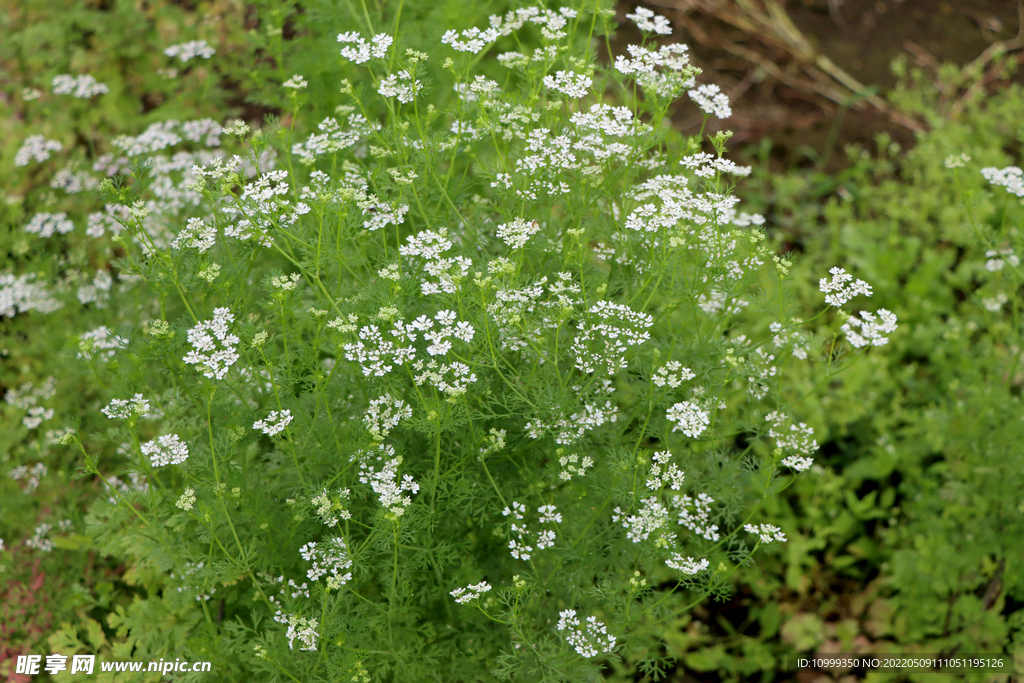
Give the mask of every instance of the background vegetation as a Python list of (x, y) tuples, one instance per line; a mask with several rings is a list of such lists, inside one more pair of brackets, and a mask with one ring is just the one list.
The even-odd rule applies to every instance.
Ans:
[[(827, 399), (805, 407), (822, 446), (814, 467), (765, 512), (789, 535), (781, 551), (737, 572), (732, 594), (702, 604), (667, 627), (664, 650), (653, 654), (667, 680), (795, 680), (792, 655), (814, 652), (1011, 653), (1024, 671), (1024, 426), (1020, 263), (988, 264), (1003, 251), (1024, 252), (1024, 208), (1017, 197), (986, 182), (979, 170), (1021, 164), (1023, 89), (1016, 83), (1015, 60), (995, 53), (981, 70), (896, 68), (899, 79), (885, 106), (919, 125), (911, 148), (884, 134), (860, 147), (831, 143), (838, 163), (809, 151), (802, 165), (774, 166), (771, 141), (763, 140), (744, 150), (756, 171), (736, 189), (748, 207), (768, 217), (767, 232), (776, 250), (794, 257), (793, 279), (807, 303), (818, 297), (817, 282), (833, 263), (844, 263), (875, 287), (873, 304), (898, 312), (901, 326), (884, 353), (873, 354), (829, 382)], [(59, 163), (17, 168), (13, 160), (24, 138), (37, 133), (62, 142), (70, 167), (91, 168), (118, 135), (136, 135), (156, 121), (242, 118), (254, 126), (287, 122), (294, 105), (279, 85), (295, 73), (308, 79), (309, 124), (343, 104), (337, 83), (353, 75), (346, 65), (320, 56), (336, 52), (338, 31), (360, 29), (362, 6), (309, 0), (291, 3), (8, 3), (0, 16), (0, 181), (7, 194), (0, 206), (2, 273), (38, 273), (40, 282), (59, 273), (72, 303), (83, 287), (93, 287), (94, 301), (46, 315), (37, 312), (0, 318), (2, 428), (0, 432), (0, 592), (0, 677), (19, 682), (12, 659), (24, 652), (96, 652), (123, 659), (184, 656), (212, 660), (225, 671), (237, 666), (226, 648), (204, 641), (197, 623), (153, 611), (148, 598), (162, 586), (158, 571), (133, 566), (130, 553), (86, 531), (89, 503), (108, 494), (99, 478), (83, 475), (80, 453), (57, 443), (64, 431), (107, 400), (106, 386), (94, 363), (81, 362), (78, 333), (104, 325), (120, 330), (120, 301), (105, 301), (97, 271), (119, 272), (116, 259), (127, 254), (113, 234), (61, 243), (37, 239), (22, 229), (31, 216), (56, 205), (81, 224), (94, 209), (49, 181)], [(481, 25), (502, 7), (451, 0), (403, 6), (402, 24), (407, 47), (431, 52), (440, 28)], [(110, 88), (104, 97), (82, 100), (50, 94), (55, 75), (90, 73)], [(203, 38), (218, 50), (215, 59), (183, 61), (164, 55), (164, 47)], [(609, 680), (654, 680), (655, 674), (627, 658), (605, 672)], [(395, 17), (398, 1), (368, 8), (366, 20)], [(860, 678), (862, 673), (838, 671), (817, 680)], [(948, 677), (1007, 681), (1006, 674)], [(36, 414), (49, 417), (38, 429), (25, 421)], [(59, 392), (46, 391), (48, 377), (59, 378)], [(961, 153), (970, 158), (960, 167), (946, 160)], [(873, 673), (868, 680), (897, 680), (895, 675)], [(904, 680), (940, 680), (932, 673)]]

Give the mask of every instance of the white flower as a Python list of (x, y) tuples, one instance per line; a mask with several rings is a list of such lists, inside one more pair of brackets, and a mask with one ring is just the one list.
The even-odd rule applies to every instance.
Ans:
[(181, 464), (187, 460), (189, 453), (187, 445), (183, 442), (177, 434), (162, 435), (156, 439), (141, 445), (141, 452), (149, 457), (152, 465), (158, 467), (171, 464), (175, 465)]
[[(856, 316), (852, 316), (841, 327), (841, 331), (845, 333), (847, 338), (854, 347), (859, 348), (870, 345), (875, 346), (880, 346), (888, 344), (888, 338), (882, 335), (894, 332), (898, 328), (896, 315), (885, 309), (879, 309), (877, 313), (878, 319), (872, 314), (866, 311), (861, 311), (859, 320)], [(859, 331), (854, 331), (854, 327), (859, 328)]]
[(862, 280), (855, 280), (841, 267), (832, 267), (829, 272), (832, 276), (831, 280), (824, 278), (819, 279), (819, 287), (821, 292), (826, 294), (825, 301), (830, 305), (838, 308), (857, 295), (872, 296), (872, 287)]
[(403, 420), (412, 417), (412, 408), (401, 400), (393, 397), (389, 393), (371, 401), (367, 410), (363, 417), (363, 421), (374, 440), (382, 441), (388, 436), (389, 432)]
[(709, 562), (706, 558), (698, 561), (691, 557), (684, 558), (678, 553), (674, 553), (672, 557), (666, 561), (666, 565), (683, 573), (693, 575), (705, 570), (709, 567)]
[(343, 539), (338, 536), (318, 545), (316, 542), (309, 542), (300, 549), (301, 556), (307, 561), (312, 562), (312, 566), (307, 572), (307, 577), (312, 581), (317, 581), (323, 576), (328, 575), (327, 584), (330, 589), (335, 590), (352, 579), (352, 574), (349, 570), (353, 566), (353, 562), (348, 552), (347, 547)]
[(77, 98), (86, 99), (109, 92), (107, 85), (99, 82), (91, 75), (86, 74), (73, 77), (68, 74), (61, 74), (53, 78), (52, 85), (54, 94), (71, 95)]
[(1008, 192), (1019, 197), (1024, 197), (1024, 172), (1020, 167), (1011, 166), (1002, 169), (998, 169), (993, 167), (988, 167), (981, 169), (981, 175), (993, 185), (1005, 187)]
[(732, 113), (729, 103), (729, 99), (720, 89), (717, 85), (711, 84), (706, 84), (689, 91), (689, 96), (706, 114), (714, 116), (720, 119), (725, 119), (730, 117)]
[(211, 58), (216, 52), (205, 40), (196, 40), (168, 47), (164, 50), (164, 54), (170, 57), (178, 57), (182, 63), (187, 62), (196, 56), (205, 59)]
[(690, 401), (675, 403), (667, 412), (666, 417), (675, 424), (672, 431), (681, 431), (688, 437), (695, 438), (704, 432), (710, 422), (708, 412), (704, 411), (695, 403)]
[(293, 417), (288, 409), (280, 411), (271, 411), (265, 420), (263, 419), (257, 421), (253, 424), (253, 428), (262, 431), (269, 436), (273, 436), (281, 432), (292, 422)]
[(297, 90), (304, 89), (308, 86), (307, 82), (301, 75), (294, 75), (282, 84), (283, 87)]
[(456, 599), (457, 604), (465, 604), (480, 597), (485, 593), (490, 591), (492, 588), (490, 584), (485, 581), (477, 584), (472, 584), (464, 588), (456, 588), (449, 593)]
[(1000, 271), (1008, 264), (1012, 267), (1019, 267), (1020, 261), (1012, 249), (1004, 249), (1000, 250), (988, 250), (985, 255), (987, 259), (985, 266), (986, 270), (990, 272), (996, 272)]
[(562, 71), (558, 71), (554, 77), (548, 75), (544, 77), (543, 82), (546, 87), (562, 93), (572, 98), (578, 99), (587, 95), (592, 84), (592, 78), (583, 74), (577, 74), (572, 72)]
[(59, 141), (46, 139), (43, 135), (32, 135), (25, 139), (21, 146), (15, 154), (14, 163), (15, 166), (25, 166), (32, 161), (42, 162), (50, 158), (50, 152), (60, 151), (64, 148)]
[(214, 309), (214, 318), (200, 322), (188, 331), (188, 340), (194, 348), (183, 359), (185, 363), (199, 366), (205, 377), (212, 379), (223, 379), (230, 368), (240, 357), (235, 349), (240, 340), (236, 335), (228, 333), (228, 325), (234, 321), (234, 317), (226, 307)]
[(107, 407), (103, 408), (101, 412), (110, 419), (126, 420), (135, 417), (146, 417), (150, 415), (151, 407), (149, 401), (143, 398), (142, 393), (136, 393), (132, 399), (123, 400), (121, 399), (113, 399)]
[(744, 529), (750, 533), (759, 536), (760, 541), (767, 544), (775, 541), (782, 542), (788, 541), (785, 535), (777, 526), (769, 524), (754, 525), (750, 524), (745, 524)]
[(185, 511), (190, 511), (196, 501), (195, 491), (190, 487), (186, 487), (182, 495), (178, 499), (175, 506)]
[(380, 59), (385, 57), (389, 48), (393, 42), (393, 38), (386, 34), (378, 34), (372, 38), (372, 42), (368, 43), (355, 32), (338, 34), (338, 42), (346, 44), (340, 51), (341, 56), (357, 64), (362, 64), (374, 58)]
[(402, 103), (409, 103), (414, 99), (416, 90), (418, 90), (418, 82), (407, 70), (402, 70), (398, 72), (391, 74), (381, 81), (378, 91), (379, 94), (386, 97), (395, 97)]
[(601, 653), (608, 653), (615, 649), (616, 638), (608, 634), (605, 624), (592, 616), (586, 619), (585, 626), (581, 627), (581, 623), (574, 609), (569, 609), (560, 612), (560, 618), (556, 627), (558, 631), (567, 631), (564, 638), (582, 657), (591, 658)]
[(516, 218), (511, 222), (497, 226), (497, 237), (512, 249), (521, 249), (527, 244), (531, 237), (540, 230), (540, 225), (536, 220), (528, 222), (524, 219), (520, 218)]
[(275, 622), (289, 625), (285, 636), (288, 640), (289, 649), (293, 649), (293, 643), (297, 638), (302, 645), (299, 650), (317, 652), (317, 639), (320, 635), (316, 629), (319, 627), (317, 619), (309, 619), (293, 614), (286, 614), (279, 610), (274, 617)]
[(673, 32), (670, 23), (666, 17), (656, 14), (652, 11), (646, 8), (637, 6), (634, 14), (626, 14), (626, 18), (632, 20), (641, 31), (656, 33), (662, 35), (669, 35)]
[(205, 223), (202, 218), (195, 217), (188, 219), (186, 227), (174, 238), (171, 244), (172, 249), (179, 249), (190, 248), (195, 249), (200, 253), (205, 253), (214, 246), (216, 242), (217, 232), (215, 228)]

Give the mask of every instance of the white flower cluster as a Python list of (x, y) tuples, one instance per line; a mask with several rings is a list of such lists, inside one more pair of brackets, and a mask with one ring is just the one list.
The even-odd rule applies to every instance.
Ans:
[(100, 411), (110, 419), (125, 420), (140, 417), (150, 417), (152, 409), (149, 401), (143, 397), (142, 393), (136, 393), (132, 399), (113, 399), (110, 404)]
[(650, 328), (653, 324), (653, 319), (650, 315), (634, 311), (625, 305), (602, 300), (592, 305), (589, 310), (589, 315), (598, 318), (600, 322), (588, 322), (574, 339), (571, 348), (576, 357), (576, 369), (586, 373), (602, 372), (610, 375), (625, 368), (627, 364), (625, 356), (628, 347), (639, 345), (651, 339), (648, 331), (634, 328)]
[(88, 99), (100, 94), (109, 93), (108, 85), (99, 82), (91, 75), (85, 74), (74, 77), (68, 74), (61, 74), (53, 78), (52, 82), (53, 94), (68, 95), (83, 99)]
[(986, 180), (992, 185), (1005, 187), (1008, 192), (1018, 197), (1024, 198), (1024, 171), (1020, 168), (1015, 166), (1011, 166), (1002, 169), (998, 169), (994, 167), (988, 167), (981, 169), (981, 173)]
[(384, 97), (393, 97), (399, 100), (400, 103), (408, 103), (413, 101), (415, 94), (420, 88), (419, 82), (406, 70), (401, 70), (396, 73), (391, 74), (381, 81), (377, 92)]
[(346, 45), (340, 51), (341, 56), (357, 64), (362, 64), (374, 58), (383, 59), (393, 42), (393, 37), (383, 33), (375, 35), (368, 44), (357, 32), (339, 33), (337, 41)]
[(186, 248), (195, 249), (200, 253), (205, 253), (215, 245), (217, 234), (216, 228), (207, 224), (202, 218), (194, 217), (188, 219), (186, 227), (179, 232), (171, 243), (171, 247), (177, 250)]
[(274, 617), (275, 622), (287, 625), (286, 637), (288, 641), (289, 649), (293, 649), (293, 643), (297, 638), (300, 642), (302, 651), (317, 651), (317, 640), (320, 635), (317, 630), (319, 626), (317, 618), (310, 619), (294, 614), (286, 614), (279, 610)]
[(353, 574), (349, 570), (354, 565), (343, 538), (335, 537), (323, 543), (309, 542), (300, 548), (300, 553), (304, 560), (312, 562), (312, 566), (307, 572), (307, 577), (312, 581), (317, 581), (327, 574), (327, 585), (329, 589), (336, 590), (351, 580)]
[[(394, 448), (389, 445), (382, 444), (377, 447), (377, 453), (362, 451), (356, 454), (359, 461), (359, 482), (369, 484), (384, 508), (396, 516), (401, 516), (411, 503), (411, 496), (405, 493), (416, 494), (421, 487), (410, 475), (403, 475), (400, 482), (398, 469), (404, 458), (395, 454)], [(376, 465), (381, 465), (381, 470), (375, 469)]]
[(76, 172), (68, 168), (64, 168), (57, 172), (51, 180), (50, 187), (54, 189), (59, 189), (69, 194), (73, 194), (81, 192), (84, 190), (94, 190), (98, 185), (100, 181), (88, 173), (83, 171)]
[[(513, 558), (525, 561), (530, 560), (534, 549), (543, 550), (552, 547), (556, 539), (556, 533), (554, 529), (546, 528), (533, 535), (525, 525), (520, 524), (525, 518), (526, 506), (514, 500), (510, 507), (505, 507), (501, 514), (506, 517), (511, 516), (516, 520), (511, 523), (510, 529), (515, 538), (510, 540), (508, 546)], [(562, 522), (562, 515), (558, 513), (554, 505), (544, 505), (537, 509), (540, 524), (554, 525)]]
[(498, 225), (496, 235), (501, 240), (512, 249), (521, 249), (527, 244), (532, 236), (538, 232), (541, 228), (540, 224), (535, 220), (528, 222), (524, 219), (520, 218), (516, 218), (509, 223)]
[(367, 230), (374, 231), (384, 228), (389, 225), (400, 225), (404, 223), (405, 216), (409, 210), (409, 205), (392, 203), (383, 200), (371, 193), (365, 193), (360, 190), (357, 195), (356, 204), (363, 213), (365, 220), (363, 225)]
[(297, 90), (305, 89), (308, 85), (308, 82), (300, 75), (293, 75), (290, 79), (286, 80), (281, 87)]
[(324, 119), (317, 127), (323, 133), (311, 135), (305, 142), (293, 144), (292, 153), (300, 157), (302, 163), (311, 164), (320, 156), (338, 152), (354, 145), (378, 128), (380, 124), (371, 124), (361, 115), (353, 113), (347, 119), (348, 128), (342, 128), (341, 124), (335, 119), (330, 117)]
[(32, 537), (24, 542), (26, 546), (43, 552), (51, 552), (54, 547), (53, 542), (46, 537), (54, 527), (50, 524), (46, 523), (41, 523), (36, 528)]
[[(806, 360), (810, 351), (810, 346), (807, 339), (804, 334), (797, 329), (792, 329), (787, 332), (783, 330), (783, 325), (778, 322), (772, 322), (769, 327), (773, 335), (773, 343), (776, 348), (783, 349), (791, 346), (793, 356), (802, 360)], [(802, 321), (794, 320), (793, 322), (798, 324)]]
[(1002, 292), (998, 292), (994, 297), (982, 297), (981, 302), (983, 307), (990, 312), (994, 313), (998, 313), (1009, 300), (1006, 294)]
[(186, 487), (183, 493), (175, 503), (176, 507), (185, 511), (190, 511), (196, 501), (195, 490), (190, 487)]
[[(613, 511), (612, 519), (613, 523), (621, 523), (623, 528), (627, 530), (627, 538), (634, 543), (639, 543), (648, 539), (653, 532), (664, 529), (668, 525), (669, 517), (669, 510), (658, 498), (653, 496), (641, 500), (641, 509), (634, 515), (628, 515), (617, 506)], [(670, 535), (666, 530), (659, 535), (659, 539), (668, 539)]]
[(559, 463), (562, 469), (558, 477), (564, 481), (568, 481), (574, 476), (584, 476), (594, 463), (591, 457), (585, 455), (581, 460), (576, 453), (560, 455), (559, 459)]
[(351, 491), (347, 488), (338, 490), (338, 501), (332, 500), (326, 487), (316, 495), (312, 497), (310, 502), (316, 508), (316, 512), (326, 526), (333, 528), (337, 525), (340, 519), (348, 520), (352, 518), (351, 513), (345, 507), (349, 502)]
[(652, 10), (638, 6), (633, 14), (626, 14), (626, 18), (634, 22), (641, 31), (648, 32), (652, 32), (661, 35), (670, 35), (672, 31), (671, 25), (667, 18), (663, 16), (655, 14)]
[(872, 287), (863, 280), (855, 279), (842, 268), (838, 267), (830, 268), (831, 280), (822, 277), (819, 281), (820, 291), (826, 294), (825, 301), (830, 305), (838, 308), (857, 295), (872, 296)]
[(633, 75), (636, 81), (644, 90), (662, 97), (673, 98), (682, 90), (692, 87), (695, 83), (694, 77), (698, 70), (690, 66), (687, 46), (679, 43), (661, 46), (655, 51), (636, 45), (627, 45), (632, 60), (620, 55), (616, 56), (615, 65), (616, 70), (624, 74)]
[(483, 30), (473, 27), (460, 32), (452, 30), (447, 31), (441, 38), (442, 44), (449, 45), (457, 51), (477, 54), (500, 37), (507, 36), (518, 30), (528, 22), (541, 26), (542, 34), (549, 40), (556, 40), (565, 35), (562, 31), (568, 20), (577, 17), (577, 11), (563, 7), (557, 12), (547, 9), (530, 7), (510, 11), (504, 17), (493, 15), (489, 17), (489, 27)]
[(746, 531), (759, 537), (760, 542), (768, 544), (775, 541), (782, 542), (788, 541), (785, 535), (777, 526), (769, 524), (763, 524), (757, 525), (747, 524), (743, 526)]
[(29, 409), (27, 415), (21, 419), (23, 424), (27, 429), (36, 429), (43, 421), (52, 419), (55, 410), (51, 408), (48, 409), (41, 406), (36, 406)]
[(896, 315), (885, 309), (879, 309), (876, 316), (866, 311), (861, 311), (859, 320), (856, 316), (851, 316), (840, 328), (846, 335), (851, 345), (857, 348), (868, 346), (882, 346), (888, 344), (888, 338), (883, 335), (895, 332), (898, 326)]
[(273, 243), (269, 233), (272, 229), (291, 226), (302, 216), (311, 210), (307, 204), (300, 202), (293, 206), (289, 200), (282, 198), (291, 191), (286, 170), (276, 170), (265, 173), (252, 182), (247, 184), (240, 199), (241, 208), (232, 206), (222, 207), (224, 212), (233, 215), (245, 215), (235, 224), (225, 227), (224, 232), (226, 236), (244, 240), (252, 239), (262, 246), (269, 247)]
[(253, 424), (253, 428), (260, 431), (269, 436), (273, 436), (283, 431), (292, 422), (293, 417), (288, 409), (279, 411), (275, 410), (270, 412), (266, 418), (257, 421)]
[(194, 40), (171, 46), (164, 50), (164, 54), (169, 57), (176, 57), (183, 63), (187, 62), (196, 57), (207, 59), (211, 58), (217, 51), (209, 45), (206, 40)]
[(39, 400), (47, 400), (55, 395), (56, 380), (51, 376), (37, 389), (32, 382), (25, 383), (16, 389), (8, 389), (5, 395), (5, 401), (16, 408), (27, 411), (27, 415), (22, 418), (23, 425), (28, 429), (35, 429), (45, 420), (52, 419), (55, 410), (38, 405)]
[(785, 457), (781, 460), (781, 464), (799, 472), (809, 469), (813, 463), (813, 458), (808, 457), (818, 449), (818, 443), (813, 438), (814, 430), (804, 423), (792, 424), (786, 414), (774, 411), (766, 415), (765, 419), (770, 425), (768, 436), (776, 440), (776, 446)]
[(608, 634), (605, 624), (599, 621), (593, 615), (587, 618), (584, 626), (582, 626), (575, 610), (569, 609), (560, 612), (560, 617), (556, 628), (560, 631), (568, 631), (565, 635), (566, 640), (583, 658), (592, 658), (599, 654), (612, 652), (615, 648), (616, 638)]
[(152, 466), (157, 467), (182, 464), (187, 460), (189, 453), (187, 444), (183, 442), (177, 434), (159, 436), (158, 439), (149, 441), (140, 447), (143, 455), (149, 456)]
[(709, 541), (719, 541), (718, 526), (709, 524), (711, 505), (715, 500), (706, 493), (699, 493), (695, 499), (688, 495), (674, 496), (672, 502), (673, 507), (679, 511), (678, 523)]
[(404, 256), (420, 259), (425, 273), (436, 280), (430, 280), (425, 277), (421, 283), (421, 291), (424, 295), (441, 294), (439, 293), (453, 294), (459, 291), (462, 280), (468, 276), (472, 263), (468, 258), (461, 256), (450, 258), (441, 256), (453, 246), (453, 242), (447, 238), (447, 229), (442, 228), (436, 232), (428, 230), (407, 238), (407, 244), (400, 247), (400, 253)]
[(728, 97), (720, 90), (719, 86), (712, 84), (705, 84), (689, 91), (689, 96), (705, 114), (721, 119), (729, 118), (732, 114)]
[(63, 147), (59, 141), (46, 139), (43, 135), (31, 135), (25, 139), (23, 143), (16, 153), (14, 160), (14, 165), (18, 167), (27, 165), (32, 161), (41, 162), (49, 159), (51, 152), (61, 151)]
[(652, 378), (653, 385), (660, 387), (678, 388), (684, 381), (688, 381), (695, 378), (695, 374), (688, 367), (683, 367), (681, 363), (677, 361), (668, 361), (662, 366), (656, 369)]
[[(615, 389), (610, 379), (602, 379), (599, 383), (591, 385), (590, 390), (584, 393), (582, 387), (578, 385), (569, 388), (577, 395), (580, 402), (580, 410), (569, 415), (560, 410), (556, 413), (558, 417), (550, 423), (545, 423), (539, 417), (529, 421), (523, 426), (531, 438), (538, 439), (550, 431), (555, 431), (555, 441), (560, 445), (571, 445), (583, 438), (586, 433), (608, 423), (616, 422), (618, 418), (618, 410), (614, 403), (606, 398), (614, 393)], [(606, 397), (602, 406), (600, 403), (601, 397)]]
[(685, 474), (676, 464), (670, 462), (671, 456), (670, 451), (659, 451), (652, 454), (652, 462), (646, 483), (647, 487), (652, 491), (656, 491), (667, 485), (673, 490), (680, 490), (685, 479)]
[(48, 473), (48, 469), (41, 461), (30, 468), (26, 464), (13, 468), (8, 475), (15, 481), (25, 480), (25, 484), (22, 492), (27, 495), (33, 493), (38, 487), (42, 478)]
[(667, 410), (666, 418), (675, 423), (672, 431), (682, 431), (687, 437), (695, 438), (704, 432), (710, 423), (710, 417), (708, 412), (700, 408), (695, 401), (678, 402)]
[(188, 341), (194, 347), (183, 359), (185, 363), (199, 366), (205, 377), (212, 379), (223, 379), (229, 369), (240, 357), (235, 349), (240, 340), (236, 335), (229, 333), (229, 324), (235, 320), (227, 307), (215, 308), (213, 318), (199, 323), (188, 331)]
[[(703, 178), (711, 178), (721, 173), (726, 173), (742, 177), (749, 176), (752, 171), (752, 166), (738, 166), (734, 161), (703, 152), (684, 157), (680, 162), (681, 165), (693, 171), (696, 176)], [(764, 221), (762, 217), (761, 221), (753, 220), (759, 224)]]
[(13, 317), (17, 314), (35, 310), (45, 313), (53, 312), (64, 304), (54, 299), (43, 284), (33, 282), (36, 274), (25, 274), (17, 276), (10, 274), (0, 274), (0, 316)]
[(999, 250), (988, 250), (985, 255), (987, 259), (985, 266), (986, 270), (990, 272), (997, 272), (1002, 270), (1007, 264), (1012, 267), (1016, 267), (1020, 265), (1020, 259), (1015, 254), (1012, 249), (1003, 249)]
[(585, 74), (580, 74), (568, 71), (560, 70), (554, 76), (548, 75), (544, 77), (543, 82), (544, 86), (550, 89), (555, 90), (571, 98), (579, 99), (587, 95), (593, 82), (592, 78)]
[(673, 553), (672, 557), (665, 562), (667, 566), (688, 575), (694, 575), (708, 569), (710, 562), (706, 559), (702, 559), (698, 561), (691, 557), (684, 557), (678, 553)]
[(363, 417), (363, 422), (375, 441), (383, 441), (393, 428), (397, 427), (402, 420), (412, 417), (412, 408), (403, 401), (388, 394), (384, 394), (376, 399), (370, 401), (369, 406)]
[(490, 584), (485, 581), (476, 584), (472, 584), (464, 588), (457, 588), (449, 592), (455, 599), (458, 604), (464, 604), (481, 597), (484, 593), (489, 592), (492, 588)]
[(506, 443), (505, 439), (507, 432), (503, 429), (491, 428), (488, 434), (484, 436), (485, 445), (480, 448), (481, 457), (499, 451), (505, 447)]

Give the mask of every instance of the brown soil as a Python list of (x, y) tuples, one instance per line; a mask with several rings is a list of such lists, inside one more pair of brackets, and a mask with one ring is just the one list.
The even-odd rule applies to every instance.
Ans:
[[(704, 70), (701, 81), (718, 83), (732, 98), (733, 117), (717, 124), (736, 133), (731, 145), (735, 150), (769, 137), (774, 144), (773, 160), (789, 167), (829, 160), (823, 167), (832, 171), (844, 164), (843, 147), (854, 142), (873, 150), (875, 137), (883, 131), (906, 148), (925, 124), (892, 110), (880, 96), (896, 83), (890, 64), (899, 57), (933, 72), (946, 62), (962, 67), (976, 60), (984, 67), (997, 41), (1015, 50), (1024, 0), (1008, 0), (746, 0), (658, 0), (640, 3), (667, 15), (674, 23), (673, 39), (689, 44), (693, 62)], [(679, 108), (675, 121), (682, 131), (698, 131), (701, 119), (688, 105)], [(620, 19), (634, 7), (632, 3), (620, 5)]]

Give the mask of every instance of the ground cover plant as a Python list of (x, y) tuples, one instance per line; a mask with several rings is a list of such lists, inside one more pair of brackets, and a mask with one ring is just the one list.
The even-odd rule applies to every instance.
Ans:
[[(27, 110), (6, 170), (24, 192), (7, 209), (9, 259), (1, 294), (10, 363), (5, 364), (9, 489), (37, 506), (4, 531), (3, 567), (29, 588), (41, 577), (103, 568), (103, 579), (62, 587), (67, 624), (33, 624), (55, 652), (95, 652), (113, 658), (211, 660), (223, 680), (573, 680), (667, 674), (681, 654), (679, 633), (696, 604), (729, 595), (734, 578), (770, 560), (763, 548), (786, 542), (802, 521), (779, 494), (815, 473), (816, 433), (872, 390), (841, 378), (870, 377), (892, 359), (886, 345), (905, 304), (893, 271), (824, 247), (797, 267), (768, 244), (760, 214), (741, 212), (732, 185), (752, 171), (726, 158), (727, 135), (686, 138), (666, 125), (674, 103), (725, 119), (729, 101), (691, 65), (665, 19), (639, 7), (629, 13), (639, 41), (605, 61), (615, 14), (601, 4), (511, 8), (473, 23), (396, 4), (349, 13), (309, 4), (299, 15), (264, 7), (252, 37), (233, 36), (240, 52), (265, 61), (244, 80), (257, 100), (282, 112), (265, 120), (217, 116), (228, 96), (187, 100), (149, 120), (122, 123), (107, 137), (57, 139), (46, 108)], [(54, 74), (42, 96), (106, 101), (98, 74)], [(220, 43), (169, 42), (166, 60), (217, 68)], [(224, 59), (221, 74), (242, 80), (242, 60)]]

